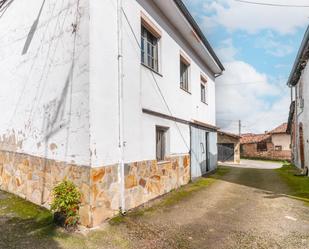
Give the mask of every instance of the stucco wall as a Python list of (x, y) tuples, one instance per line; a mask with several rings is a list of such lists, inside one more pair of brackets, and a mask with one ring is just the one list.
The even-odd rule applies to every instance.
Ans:
[(89, 140), (89, 78), (88, 23), (89, 17), (87, 0), (76, 1), (72, 0), (59, 1), (55, 0), (48, 1), (28, 0), (14, 1), (1, 17), (0, 26), (0, 66), (1, 70), (0, 101), (1, 114), (0, 125), (0, 150), (24, 153), (80, 165), (90, 165)]
[[(152, 1), (134, 1), (124, 0), (124, 10), (131, 26), (123, 16), (123, 28), (124, 88), (123, 92), (124, 108), (124, 122), (125, 162), (140, 161), (144, 160), (155, 159), (155, 125), (169, 126), (169, 154), (180, 154), (189, 152), (190, 144), (189, 125), (177, 124), (175, 122), (141, 113), (143, 108), (171, 115), (164, 102), (166, 101), (173, 115), (183, 119), (190, 120), (194, 119), (215, 125), (215, 92), (214, 79), (206, 66), (200, 61), (193, 51), (161, 12), (153, 5)], [(117, 163), (119, 157), (118, 144), (118, 134), (117, 101), (117, 9), (116, 2), (110, 1), (93, 0), (90, 4), (91, 21), (90, 30), (90, 51), (91, 71), (90, 75), (91, 137), (92, 165), (96, 167)], [(142, 10), (162, 32), (160, 51), (161, 76), (152, 72), (140, 64), (140, 49), (130, 28), (132, 28), (138, 42), (140, 42), (141, 17)], [(180, 53), (181, 49), (191, 60), (191, 79), (190, 83), (191, 95), (180, 89), (179, 84), (180, 78), (179, 73)], [(200, 78), (201, 72), (208, 76), (208, 106), (200, 101)], [(159, 87), (164, 98), (160, 94)]]
[[(305, 162), (305, 166), (308, 167), (309, 165), (309, 128), (309, 107), (308, 109), (309, 103), (309, 68), (308, 63), (305, 68), (302, 72), (302, 74), (298, 83), (296, 86), (297, 97), (296, 102), (296, 110), (294, 118), (294, 122), (297, 124), (295, 128), (296, 136), (296, 140), (293, 146), (293, 154), (294, 164), (300, 168), (301, 168), (300, 149), (300, 141), (299, 126), (302, 122), (304, 134), (304, 142)], [(303, 86), (302, 94), (304, 101), (304, 106), (302, 109), (300, 105), (300, 100), (299, 98), (301, 89), (300, 88), (301, 82)]]
[(272, 142), (274, 145), (275, 146), (282, 146), (282, 150), (291, 150), (290, 146), (291, 142), (291, 138), (289, 134), (273, 134), (272, 137)]

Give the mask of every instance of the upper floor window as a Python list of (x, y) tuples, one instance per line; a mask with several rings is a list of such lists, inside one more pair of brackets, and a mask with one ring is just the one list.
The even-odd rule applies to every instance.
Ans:
[(141, 63), (146, 66), (157, 72), (159, 72), (158, 50), (159, 38), (153, 34), (143, 25), (142, 24), (141, 31)]
[(203, 103), (207, 103), (207, 96), (206, 98), (207, 92), (207, 80), (203, 77), (201, 77), (201, 100)]
[(180, 88), (188, 92), (189, 92), (189, 74), (190, 64), (182, 55), (180, 58)]

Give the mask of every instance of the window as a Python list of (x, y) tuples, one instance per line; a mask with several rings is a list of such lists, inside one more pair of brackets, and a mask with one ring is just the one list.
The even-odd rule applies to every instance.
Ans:
[(180, 88), (188, 92), (189, 92), (189, 70), (190, 64), (187, 62), (181, 57), (180, 62)]
[(166, 137), (167, 129), (165, 128), (160, 127), (156, 127), (156, 158), (158, 161), (162, 161), (165, 160), (166, 152)]
[(201, 81), (201, 100), (203, 103), (207, 103), (206, 100), (206, 96), (207, 92), (206, 87), (207, 87), (207, 83), (206, 78), (205, 80), (202, 76)]
[(158, 54), (158, 48), (159, 38), (154, 35), (149, 31), (142, 25), (141, 32), (141, 63), (146, 66), (157, 72), (159, 71)]
[(260, 152), (267, 151), (267, 143), (265, 142), (260, 142), (258, 143), (257, 144), (257, 151)]
[(275, 146), (275, 151), (282, 151), (282, 146)]

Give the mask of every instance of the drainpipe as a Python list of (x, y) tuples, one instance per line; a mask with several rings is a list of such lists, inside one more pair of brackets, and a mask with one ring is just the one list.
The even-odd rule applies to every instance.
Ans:
[(123, 69), (123, 39), (122, 28), (123, 30), (122, 23), (122, 0), (117, 0), (117, 26), (118, 48), (118, 123), (118, 140), (119, 154), (118, 177), (119, 181), (120, 199), (119, 201), (120, 205), (119, 210), (121, 214), (125, 214), (126, 210), (125, 203), (125, 190), (124, 185), (125, 187), (124, 176), (124, 149), (123, 126), (123, 80), (124, 76)]

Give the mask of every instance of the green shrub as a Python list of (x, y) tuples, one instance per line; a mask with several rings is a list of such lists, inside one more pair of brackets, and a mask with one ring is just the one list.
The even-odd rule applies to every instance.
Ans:
[(56, 186), (53, 190), (53, 200), (51, 204), (51, 209), (54, 213), (54, 219), (57, 224), (69, 228), (76, 227), (79, 221), (79, 216), (78, 214), (81, 196), (80, 192), (77, 188), (72, 182), (66, 180)]

